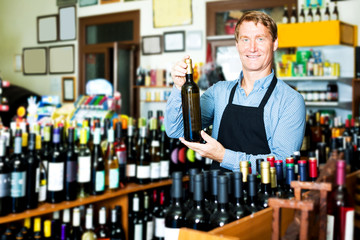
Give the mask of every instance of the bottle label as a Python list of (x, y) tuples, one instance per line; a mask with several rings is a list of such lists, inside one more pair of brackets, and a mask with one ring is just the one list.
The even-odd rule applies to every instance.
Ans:
[(79, 183), (85, 183), (90, 182), (91, 176), (91, 157), (89, 156), (82, 157), (84, 156), (80, 157), (78, 157), (78, 172), (77, 179)]
[(164, 232), (164, 234), (165, 240), (171, 240), (178, 239), (179, 234), (180, 230), (180, 228), (171, 228), (165, 227)]
[(72, 182), (76, 181), (77, 177), (77, 161), (67, 161), (66, 164), (67, 164), (66, 167), (66, 182)]
[(6, 173), (4, 174), (0, 174), (0, 198), (10, 196), (10, 192), (11, 182), (10, 173)]
[(145, 179), (150, 178), (150, 166), (148, 165), (144, 166), (138, 165), (136, 169), (136, 177), (139, 179)]
[(183, 164), (187, 163), (186, 162), (186, 147), (182, 147), (184, 148), (179, 149), (178, 154), (178, 161)]
[(96, 179), (95, 190), (96, 192), (103, 191), (104, 191), (105, 187), (105, 171), (103, 170), (101, 171), (96, 171)]
[(62, 191), (64, 186), (63, 187), (64, 175), (64, 162), (60, 162), (62, 163), (48, 163), (48, 190), (51, 191)]
[(292, 23), (296, 23), (296, 17), (292, 16), (290, 19), (291, 24)]
[(143, 229), (143, 225), (141, 224), (135, 224), (134, 229), (134, 240), (142, 240)]
[(300, 16), (299, 19), (299, 23), (301, 23), (305, 22), (305, 20), (303, 16)]
[(345, 215), (345, 222), (343, 227), (344, 235), (344, 240), (351, 240), (353, 239), (354, 231), (354, 208), (348, 207), (341, 207), (341, 209), (340, 210), (343, 216)]
[(126, 167), (126, 176), (129, 177), (135, 177), (136, 175), (136, 165), (134, 164), (127, 164)]
[(115, 169), (110, 169), (109, 174), (109, 188), (112, 189), (118, 188), (119, 184), (119, 169), (117, 168)]
[(150, 164), (151, 172), (150, 178), (153, 179), (159, 179), (160, 177), (160, 162), (153, 162)]
[(122, 165), (126, 164), (127, 160), (126, 151), (117, 151), (116, 154), (118, 158), (118, 162), (121, 166)]
[(319, 15), (315, 15), (314, 17), (314, 21), (320, 21), (321, 20)]
[(153, 236), (153, 221), (148, 221), (146, 224), (146, 240), (152, 240)]
[(335, 217), (332, 215), (327, 215), (327, 230), (326, 239), (333, 239), (334, 231), (334, 227)]
[(169, 160), (162, 160), (160, 163), (160, 177), (163, 178), (168, 178), (169, 176)]
[(36, 170), (36, 177), (35, 188), (35, 192), (37, 193), (39, 192), (40, 184), (40, 169), (39, 166)]
[(325, 14), (323, 17), (323, 21), (328, 21), (329, 19), (329, 15)]
[(39, 199), (38, 197), (39, 202), (44, 202), (46, 199), (46, 191), (47, 193), (46, 184), (46, 180), (41, 180), (44, 181), (45, 181), (45, 185), (41, 185), (39, 191)]
[(155, 218), (155, 237), (159, 238), (163, 238), (165, 234), (165, 218)]
[(307, 16), (306, 18), (306, 22), (312, 22), (313, 21), (313, 17), (311, 16)]
[(10, 191), (11, 197), (23, 197), (25, 196), (26, 184), (26, 171), (22, 171), (24, 172), (12, 172), (11, 175), (11, 189)]

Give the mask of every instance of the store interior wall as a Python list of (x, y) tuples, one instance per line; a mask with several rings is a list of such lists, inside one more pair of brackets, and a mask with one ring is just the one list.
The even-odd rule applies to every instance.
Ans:
[[(57, 95), (61, 98), (61, 78), (64, 76), (78, 76), (78, 56), (77, 41), (60, 41), (52, 43), (37, 44), (37, 17), (47, 15), (58, 14), (58, 8), (56, 5), (56, 0), (13, 0), (11, 1), (0, 1), (0, 73), (4, 80), (8, 80), (13, 84), (22, 86), (41, 95)], [(123, 2), (77, 8), (77, 18), (105, 14), (135, 10), (140, 9), (140, 32), (141, 36), (155, 35), (170, 31), (201, 31), (203, 35), (202, 44), (202, 48), (199, 50), (171, 53), (164, 53), (160, 55), (141, 56), (141, 66), (147, 68), (162, 68), (167, 69), (171, 68), (172, 64), (180, 59), (186, 54), (190, 54), (194, 62), (204, 62), (206, 53), (206, 2), (211, 0), (192, 0), (193, 21), (191, 25), (187, 25), (161, 28), (154, 28), (153, 23), (152, 0), (143, 0), (139, 1)], [(75, 72), (72, 74), (61, 75), (57, 74), (37, 75), (27, 76), (20, 72), (15, 72), (14, 67), (14, 56), (22, 53), (22, 49), (26, 47), (46, 47), (67, 44), (75, 44)], [(340, 15), (340, 20), (355, 25), (360, 25), (360, 18), (358, 11), (360, 4), (359, 0), (338, 1), (338, 7)], [(330, 9), (333, 9), (333, 2), (330, 2)], [(299, 7), (304, 1), (299, 0)], [(360, 36), (360, 32), (358, 32), (358, 40)]]

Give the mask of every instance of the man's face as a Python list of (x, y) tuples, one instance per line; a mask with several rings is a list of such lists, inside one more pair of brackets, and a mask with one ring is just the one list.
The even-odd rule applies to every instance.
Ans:
[(254, 22), (245, 21), (239, 26), (239, 30), (238, 41), (236, 45), (243, 67), (244, 71), (252, 72), (268, 70), (270, 71), (273, 57), (273, 52), (277, 49), (278, 45), (278, 40), (273, 41), (272, 37), (269, 31), (265, 26), (260, 23), (256, 24), (256, 26)]

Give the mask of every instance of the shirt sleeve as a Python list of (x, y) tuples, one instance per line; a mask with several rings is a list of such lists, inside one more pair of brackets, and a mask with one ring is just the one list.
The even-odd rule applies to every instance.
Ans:
[(167, 101), (164, 119), (165, 127), (166, 132), (168, 136), (172, 138), (176, 138), (183, 137), (183, 132), (184, 134), (183, 127), (182, 105), (181, 96), (181, 91), (174, 85), (172, 89), (171, 93)]
[(304, 135), (306, 122), (305, 117), (306, 113), (304, 100), (301, 95), (295, 94), (291, 102), (286, 102), (280, 110), (280, 114), (278, 118), (277, 125), (271, 134), (268, 142), (271, 153), (263, 155), (257, 155), (247, 154), (243, 152), (238, 152), (227, 149), (225, 150), (225, 154), (222, 162), (220, 166), (233, 171), (239, 171), (240, 167), (239, 165), (240, 161), (251, 161), (252, 171), (256, 173), (256, 159), (261, 158), (266, 159), (267, 156), (274, 155), (275, 159), (284, 160), (295, 152), (300, 150)]

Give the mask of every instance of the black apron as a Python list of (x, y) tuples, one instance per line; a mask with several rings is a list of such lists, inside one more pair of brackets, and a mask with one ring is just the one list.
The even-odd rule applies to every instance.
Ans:
[[(255, 155), (262, 154), (271, 154), (267, 139), (264, 122), (264, 108), (276, 85), (277, 79), (274, 74), (272, 81), (259, 106), (255, 107), (236, 105), (233, 104), (233, 99), (238, 83), (232, 88), (228, 103), (223, 113), (220, 124), (218, 136), (218, 141), (227, 149)], [(220, 167), (220, 163), (214, 160), (213, 159), (211, 169), (219, 169), (225, 172), (230, 170)]]

